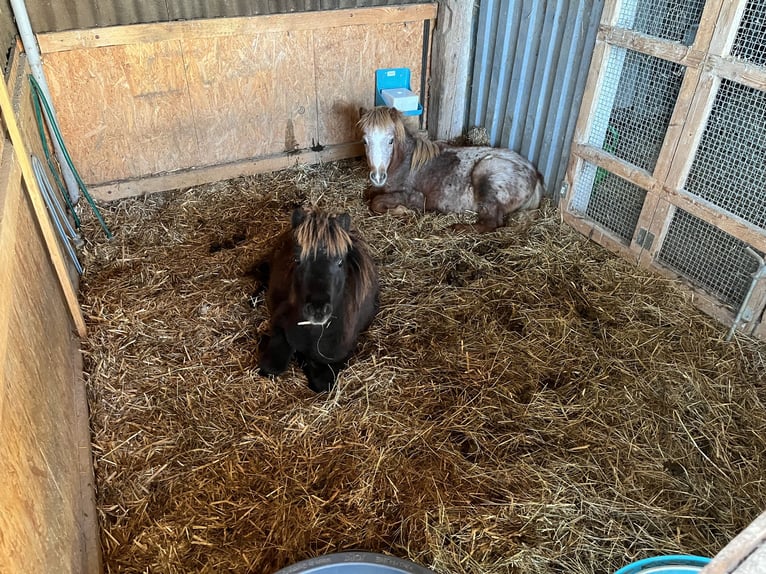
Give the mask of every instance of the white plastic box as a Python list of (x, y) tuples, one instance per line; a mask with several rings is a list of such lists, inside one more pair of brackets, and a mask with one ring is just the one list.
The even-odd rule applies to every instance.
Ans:
[(419, 109), (419, 96), (410, 90), (405, 88), (392, 88), (390, 89), (384, 89), (380, 92), (384, 101), (389, 107), (393, 107), (403, 112), (412, 111)]

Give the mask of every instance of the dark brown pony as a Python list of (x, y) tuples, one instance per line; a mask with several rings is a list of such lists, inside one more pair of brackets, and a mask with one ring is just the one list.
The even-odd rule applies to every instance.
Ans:
[(453, 212), (476, 212), (478, 221), (475, 226), (455, 226), (459, 228), (470, 228), (480, 232), (490, 231), (505, 224), (508, 215), (518, 210), (538, 209), (544, 191), (542, 177), (533, 164), (512, 150), (487, 147), (455, 147), (442, 142), (434, 142), (415, 134), (404, 125), (401, 112), (393, 108), (381, 106), (367, 111), (362, 110), (359, 125), (362, 131), (371, 182), (379, 191), (372, 195), (370, 207), (377, 214), (403, 207), (422, 211)]
[(269, 259), (268, 289), (266, 299), (270, 313), (270, 335), (261, 342), (260, 373), (264, 375), (278, 375), (286, 370), (292, 357), (296, 358), (307, 378), (309, 387), (316, 392), (327, 391), (332, 387), (340, 370), (345, 367), (356, 346), (359, 334), (368, 327), (377, 311), (379, 286), (376, 268), (363, 239), (351, 225), (351, 219), (348, 213), (332, 216), (318, 210), (296, 209), (292, 216), (292, 226), (279, 237)]

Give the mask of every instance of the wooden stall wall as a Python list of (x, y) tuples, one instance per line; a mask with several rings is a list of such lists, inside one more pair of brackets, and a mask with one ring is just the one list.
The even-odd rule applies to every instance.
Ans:
[[(29, 167), (28, 150), (36, 154), (39, 149), (32, 121), (33, 116), (25, 65), (11, 68), (11, 91), (17, 112), (9, 119), (4, 105), (0, 143), (0, 349), (0, 499), (0, 572), (99, 573), (100, 561), (87, 405), (77, 330), (83, 328), (79, 311), (71, 306), (74, 285), (61, 283), (70, 279), (60, 252), (48, 242), (53, 238), (49, 221), (38, 219), (41, 205), (25, 187), (23, 174)], [(18, 145), (20, 135), (29, 147)], [(4, 97), (11, 102), (3, 84)]]
[(375, 69), (407, 66), (412, 71), (411, 86), (426, 103), (430, 28), (438, 10), (435, 3), (396, 7), (369, 8), (137, 25), (43, 34), (38, 36), (52, 98), (69, 151), (94, 198), (110, 199), (204, 183), (292, 165), (359, 156), (362, 152), (356, 127), (359, 107), (374, 104)]

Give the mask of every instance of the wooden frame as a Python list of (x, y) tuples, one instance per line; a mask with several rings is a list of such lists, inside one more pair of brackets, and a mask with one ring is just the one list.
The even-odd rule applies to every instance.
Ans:
[[(766, 251), (766, 231), (684, 191), (684, 186), (722, 78), (731, 80), (766, 92), (766, 69), (733, 59), (729, 55), (747, 1), (710, 0), (706, 3), (693, 45), (687, 46), (617, 27), (616, 22), (620, 4), (619, 0), (610, 0), (605, 5), (589, 76), (588, 84), (579, 115), (566, 179), (568, 192), (560, 205), (564, 219), (576, 228), (613, 251), (670, 276), (679, 276), (655, 262), (675, 209), (680, 208), (761, 251)], [(686, 69), (670, 122), (653, 173), (639, 169), (603, 150), (587, 144), (598, 95), (601, 91), (602, 71), (612, 47), (627, 49), (683, 65)], [(600, 230), (598, 224), (580, 215), (571, 207), (575, 186), (584, 162), (603, 168), (644, 189), (647, 193), (634, 236), (628, 244)], [(731, 323), (735, 315), (712, 296), (689, 285), (698, 306), (722, 322)], [(766, 285), (758, 285), (750, 302), (757, 308), (756, 318), (743, 326), (743, 330), (761, 336), (766, 335), (766, 327), (758, 316), (766, 303)], [(652, 236), (652, 242), (642, 240)]]
[(94, 198), (106, 200), (187, 186), (307, 163), (357, 157), (363, 154), (356, 127), (359, 107), (374, 105), (374, 73), (377, 68), (410, 67), (413, 86), (424, 89), (420, 99), (427, 105), (429, 39), (423, 23), (432, 23), (437, 13), (437, 3), (134, 25), (46, 34), (38, 36), (52, 97), (70, 152)]

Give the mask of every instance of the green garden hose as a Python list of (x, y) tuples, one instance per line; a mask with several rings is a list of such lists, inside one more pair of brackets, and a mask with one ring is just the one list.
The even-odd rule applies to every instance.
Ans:
[(80, 220), (75, 213), (67, 194), (55, 168), (48, 147), (43, 126), (42, 112), (40, 104), (44, 107), (47, 115), (50, 120), (52, 135), (57, 139), (67, 163), (71, 169), (80, 190), (90, 205), (100, 225), (104, 231), (108, 239), (112, 239), (113, 235), (107, 226), (97, 206), (88, 192), (85, 184), (82, 180), (71, 159), (47, 101), (37, 81), (33, 76), (28, 75), (32, 87), (35, 115), (44, 151), (48, 165), (54, 175), (56, 183), (63, 195), (72, 214), (78, 230), (80, 226)]

